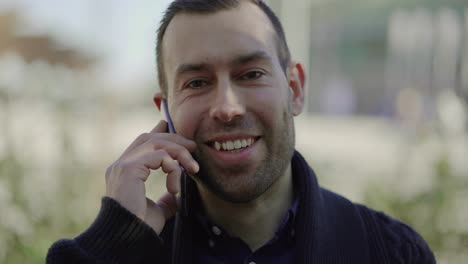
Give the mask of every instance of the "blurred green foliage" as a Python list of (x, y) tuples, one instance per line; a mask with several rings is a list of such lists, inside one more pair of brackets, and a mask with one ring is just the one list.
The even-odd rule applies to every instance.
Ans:
[[(430, 189), (425, 190), (404, 195), (400, 194), (398, 190), (384, 186), (373, 185), (367, 189), (365, 203), (372, 207), (377, 208), (411, 226), (420, 233), (427, 242), (435, 254), (437, 259), (443, 259), (448, 263), (461, 263), (468, 253), (468, 232), (466, 220), (468, 220), (467, 212), (464, 208), (464, 201), (468, 201), (468, 178), (464, 175), (456, 175), (451, 168), (450, 161), (446, 155), (442, 155), (434, 165), (435, 175)], [(400, 179), (404, 180), (412, 175), (403, 175)]]

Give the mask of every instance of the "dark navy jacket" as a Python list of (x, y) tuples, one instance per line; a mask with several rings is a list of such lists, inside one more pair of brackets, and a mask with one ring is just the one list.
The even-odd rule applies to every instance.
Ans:
[[(294, 259), (293, 263), (310, 263), (321, 264), (356, 263), (363, 264), (370, 263), (389, 264), (399, 263), (426, 264), (435, 263), (434, 256), (425, 242), (417, 233), (408, 226), (389, 217), (382, 213), (374, 211), (362, 205), (355, 204), (344, 198), (319, 186), (315, 174), (300, 154), (296, 151), (291, 161), (295, 193), (299, 201), (294, 223), (295, 227), (295, 246), (293, 250)], [(193, 210), (197, 210), (196, 197), (196, 188), (194, 182), (189, 182), (188, 201), (195, 201), (189, 205), (191, 209), (187, 217), (178, 216), (167, 223), (160, 236), (137, 217), (129, 212), (115, 201), (109, 198), (103, 198), (100, 212), (94, 223), (83, 233), (74, 239), (57, 241), (49, 250), (47, 257), (47, 264), (64, 263), (194, 263), (194, 243), (198, 242), (193, 237), (196, 226), (192, 216)]]

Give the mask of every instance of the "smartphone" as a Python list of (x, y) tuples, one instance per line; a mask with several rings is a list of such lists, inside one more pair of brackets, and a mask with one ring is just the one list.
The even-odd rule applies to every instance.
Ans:
[[(183, 216), (187, 216), (188, 214), (187, 197), (188, 185), (187, 181), (189, 176), (187, 174), (185, 169), (181, 166), (182, 173), (181, 178), (181, 190), (180, 197), (181, 201), (180, 208), (179, 207), (180, 212)], [(171, 133), (175, 134), (176, 132), (171, 118), (168, 109), (167, 103), (165, 99), (163, 99), (162, 102), (163, 109), (165, 113), (166, 121), (167, 119), (169, 133)]]
[(167, 103), (165, 99), (163, 99), (162, 102), (163, 109), (166, 117), (169, 129), (169, 133), (173, 133), (174, 134), (176, 133), (173, 124), (172, 120), (169, 113)]
[[(181, 241), (186, 236), (183, 234), (187, 232), (184, 227), (187, 225), (189, 212), (188, 211), (188, 186), (189, 177), (185, 169), (181, 166), (182, 173), (180, 181), (181, 188), (180, 195), (180, 206), (177, 213), (176, 213), (174, 230), (173, 231), (173, 248), (180, 248)], [(169, 133), (176, 133), (172, 120), (169, 113), (167, 103), (165, 99), (161, 100), (161, 101), (168, 125)], [(178, 263), (181, 256), (177, 254), (172, 254), (172, 263)]]

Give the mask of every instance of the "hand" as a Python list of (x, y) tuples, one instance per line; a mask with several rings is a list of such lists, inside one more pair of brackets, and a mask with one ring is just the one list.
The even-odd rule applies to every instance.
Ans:
[[(190, 153), (196, 149), (196, 145), (194, 141), (189, 140), (179, 135), (167, 133), (167, 123), (161, 120), (156, 127), (149, 133), (142, 134), (126, 149), (119, 159), (112, 164), (106, 171), (106, 195), (116, 200), (124, 207), (144, 221), (155, 230), (158, 236), (162, 230), (166, 221), (176, 213), (177, 209), (176, 195), (180, 190), (181, 165), (186, 169), (188, 173), (193, 174), (198, 172), (199, 166)], [(149, 177), (151, 170), (155, 170), (160, 168), (167, 174), (166, 181), (167, 192), (156, 202), (146, 197), (145, 190), (145, 182)]]

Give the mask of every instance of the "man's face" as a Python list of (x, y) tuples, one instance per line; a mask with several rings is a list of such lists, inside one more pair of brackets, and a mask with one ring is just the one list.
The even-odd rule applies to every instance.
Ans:
[(245, 202), (255, 199), (267, 190), (288, 168), (294, 147), (294, 136), (293, 115), (301, 112), (302, 104), (297, 105), (297, 92), (289, 84), (289, 74), (283, 71), (278, 58), (274, 31), (266, 15), (256, 6), (245, 1), (238, 8), (209, 14), (179, 14), (174, 17), (166, 31), (163, 43), (163, 56), (168, 87), (168, 98), (169, 110), (177, 133), (197, 142), (197, 150), (194, 156), (200, 165), (200, 173), (194, 178), (222, 199), (233, 202)]

